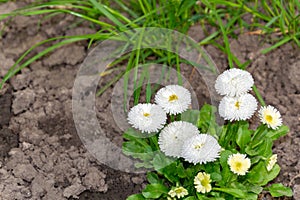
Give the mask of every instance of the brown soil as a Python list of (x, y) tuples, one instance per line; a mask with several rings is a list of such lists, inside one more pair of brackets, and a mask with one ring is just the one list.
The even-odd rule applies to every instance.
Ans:
[[(78, 68), (88, 53), (86, 41), (64, 47), (35, 62), (11, 79), (0, 92), (0, 200), (49, 199), (90, 199), (113, 200), (124, 199), (131, 194), (140, 192), (146, 183), (144, 174), (137, 175), (114, 170), (100, 163), (88, 153), (77, 135), (72, 116), (72, 87)], [(294, 199), (300, 199), (300, 162), (298, 158), (300, 154), (300, 138), (298, 134), (300, 130), (300, 89), (299, 85), (300, 77), (300, 51), (291, 44), (287, 44), (266, 55), (261, 55), (259, 51), (270, 45), (264, 37), (243, 34), (231, 42), (232, 51), (242, 62), (248, 59), (254, 59), (248, 70), (253, 74), (257, 87), (268, 104), (274, 105), (280, 110), (284, 121), (290, 128), (290, 133), (274, 144), (274, 152), (278, 154), (278, 161), (282, 170), (276, 181), (292, 187), (294, 191)], [(4, 30), (0, 39), (0, 79), (6, 73), (8, 69), (24, 51), (39, 41), (53, 36), (92, 33), (96, 32), (85, 23), (72, 27), (79, 19), (66, 15), (59, 15), (50, 19), (42, 20), (39, 28), (37, 24), (41, 19), (34, 17), (16, 17), (5, 24), (0, 21), (0, 29)], [(122, 133), (111, 124), (112, 117), (108, 116), (112, 87), (97, 102), (97, 116), (109, 134), (109, 138), (119, 146), (122, 142)], [(227, 68), (226, 56), (212, 46), (205, 46), (221, 72)], [(191, 84), (197, 92), (206, 90), (205, 84), (200, 77), (193, 75)], [(23, 2), (0, 4), (0, 14), (21, 6)], [(199, 40), (203, 37), (199, 26), (194, 26), (189, 33), (195, 40)], [(201, 92), (198, 98), (199, 103), (210, 102), (209, 94)], [(262, 195), (262, 199), (273, 199), (268, 195)], [(44, 47), (38, 47), (35, 52), (41, 51)], [(257, 115), (252, 121), (257, 121)]]

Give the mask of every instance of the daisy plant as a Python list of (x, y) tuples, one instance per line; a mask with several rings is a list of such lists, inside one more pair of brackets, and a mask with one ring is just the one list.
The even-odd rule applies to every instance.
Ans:
[[(214, 106), (205, 103), (200, 110), (189, 109), (191, 105), (191, 93), (184, 87), (177, 85), (169, 85), (158, 90), (154, 98), (153, 104), (138, 104), (131, 108), (128, 115), (128, 120), (132, 127), (124, 133), (123, 153), (135, 159), (135, 167), (146, 169), (149, 184), (144, 188), (141, 194), (134, 194), (128, 197), (127, 200), (160, 199), (174, 200), (178, 199), (191, 200), (204, 200), (208, 199), (221, 200), (230, 200), (239, 199), (256, 200), (262, 192), (269, 192), (273, 197), (286, 196), (292, 196), (292, 190), (280, 183), (272, 182), (280, 172), (280, 167), (277, 163), (278, 155), (272, 153), (273, 142), (290, 131), (287, 126), (282, 125), (282, 120), (279, 111), (272, 106), (263, 106), (257, 111), (259, 105), (254, 96), (250, 94), (254, 81), (250, 73), (239, 69), (231, 69), (224, 72), (216, 79), (215, 86), (217, 92), (222, 96), (218, 109)], [(261, 123), (254, 130), (249, 128), (248, 120), (257, 112)], [(225, 125), (219, 125), (216, 120), (217, 114), (225, 120)]]

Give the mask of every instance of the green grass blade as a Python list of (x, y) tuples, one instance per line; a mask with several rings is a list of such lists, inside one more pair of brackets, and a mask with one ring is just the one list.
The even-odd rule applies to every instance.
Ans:
[(265, 49), (264, 49), (260, 52), (263, 54), (265, 54), (275, 49), (284, 44), (288, 42), (293, 38), (289, 36), (288, 36), (284, 38), (278, 42), (274, 45)]
[(119, 21), (113, 14), (109, 12), (106, 6), (100, 3), (99, 3), (95, 0), (89, 0), (95, 7), (96, 8), (104, 15), (114, 23), (118, 26), (121, 27), (125, 26), (124, 25), (124, 24)]
[[(4, 77), (0, 84), (0, 89), (1, 89), (4, 83), (13, 76), (21, 70), (29, 65), (33, 62), (50, 52), (58, 48), (67, 44), (73, 43), (79, 41), (84, 40), (84, 38), (71, 38), (58, 43), (40, 52), (26, 61), (24, 63), (17, 67), (20, 61), (20, 59), (12, 66), (8, 72)], [(27, 55), (33, 48), (31, 48), (30, 51), (27, 51), (26, 54)], [(20, 57), (22, 58), (26, 57), (24, 56), (25, 57)]]

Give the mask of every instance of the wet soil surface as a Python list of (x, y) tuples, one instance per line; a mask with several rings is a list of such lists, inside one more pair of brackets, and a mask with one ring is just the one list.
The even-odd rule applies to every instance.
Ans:
[[(100, 163), (85, 148), (77, 134), (72, 115), (72, 89), (75, 78), (80, 65), (88, 53), (86, 41), (63, 47), (34, 62), (9, 81), (0, 92), (0, 199), (7, 200), (43, 199), (47, 200), (84, 199), (118, 200), (125, 199), (128, 195), (139, 192), (146, 185), (145, 174), (133, 174), (114, 170)], [(260, 54), (261, 50), (271, 45), (267, 39), (261, 36), (242, 34), (236, 39), (231, 41), (231, 47), (235, 55), (243, 62), (249, 59), (254, 60), (247, 70), (253, 74), (257, 87), (268, 104), (273, 105), (279, 109), (283, 117), (283, 122), (290, 127), (290, 133), (274, 144), (274, 153), (278, 153), (278, 162), (282, 169), (280, 174), (276, 181), (292, 187), (295, 193), (293, 199), (300, 199), (300, 134), (300, 86), (300, 51), (291, 44), (287, 44), (265, 55)], [(62, 35), (86, 34), (96, 32), (84, 23), (74, 26), (78, 22), (77, 18), (61, 14), (50, 19), (40, 19), (36, 17), (16, 17), (8, 21), (0, 22), (0, 27), (3, 31), (0, 40), (0, 78), (4, 76), (9, 68), (23, 52), (33, 45), (47, 38)], [(112, 87), (97, 100), (97, 116), (107, 133), (109, 139), (119, 147), (122, 143), (122, 133), (111, 123), (113, 119), (110, 115), (110, 103)], [(193, 88), (197, 93), (199, 104), (211, 103), (204, 80), (196, 74), (188, 74)], [(205, 47), (221, 72), (228, 67), (225, 55), (212, 46)], [(0, 14), (21, 6), (24, 2), (0, 4)], [(188, 34), (198, 41), (203, 37), (200, 26), (194, 25)], [(272, 199), (269, 195), (263, 194), (260, 199)], [(44, 49), (44, 46), (36, 49), (31, 55)], [(254, 115), (253, 124), (258, 121), (258, 117)]]

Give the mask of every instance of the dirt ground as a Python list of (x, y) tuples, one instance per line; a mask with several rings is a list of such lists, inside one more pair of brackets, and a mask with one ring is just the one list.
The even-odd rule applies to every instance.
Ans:
[[(35, 62), (9, 81), (0, 92), (0, 200), (9, 200), (42, 199), (49, 200), (82, 199), (121, 200), (134, 193), (140, 192), (146, 183), (144, 174), (132, 174), (114, 170), (100, 163), (87, 152), (77, 135), (72, 116), (72, 87), (78, 69), (88, 52), (86, 42), (80, 42), (62, 48)], [(247, 70), (253, 74), (257, 87), (268, 104), (273, 105), (279, 109), (283, 117), (283, 122), (290, 127), (290, 133), (275, 143), (273, 152), (278, 154), (278, 162), (282, 169), (280, 175), (275, 181), (292, 187), (294, 191), (294, 199), (300, 199), (300, 135), (300, 89), (299, 85), (300, 77), (300, 50), (291, 44), (287, 44), (265, 55), (258, 53), (263, 49), (271, 45), (268, 37), (243, 34), (231, 42), (231, 47), (234, 53), (242, 62), (248, 59), (255, 59)], [(50, 19), (40, 19), (36, 17), (16, 17), (10, 21), (0, 22), (0, 30), (3, 30), (0, 39), (0, 78), (4, 76), (8, 69), (18, 58), (22, 53), (34, 44), (47, 38), (62, 35), (69, 35), (91, 33), (96, 32), (85, 23), (75, 26), (79, 19), (62, 14)], [(112, 119), (108, 114), (112, 87), (97, 100), (97, 116), (109, 134), (110, 140), (120, 146), (122, 142), (122, 133), (110, 123)], [(221, 72), (227, 68), (226, 56), (219, 52), (215, 47), (209, 45), (205, 47)], [(202, 91), (206, 89), (202, 77), (193, 77), (191, 84), (196, 91)], [(22, 6), (23, 2), (0, 4), (0, 14)], [(194, 25), (188, 34), (198, 42), (203, 36), (200, 26)], [(209, 102), (209, 94), (201, 92), (198, 98), (199, 103)], [(260, 199), (272, 199), (269, 195), (263, 194)], [(258, 120), (256, 115), (253, 120), (253, 127)], [(44, 47), (38, 47), (34, 52), (41, 51)]]

